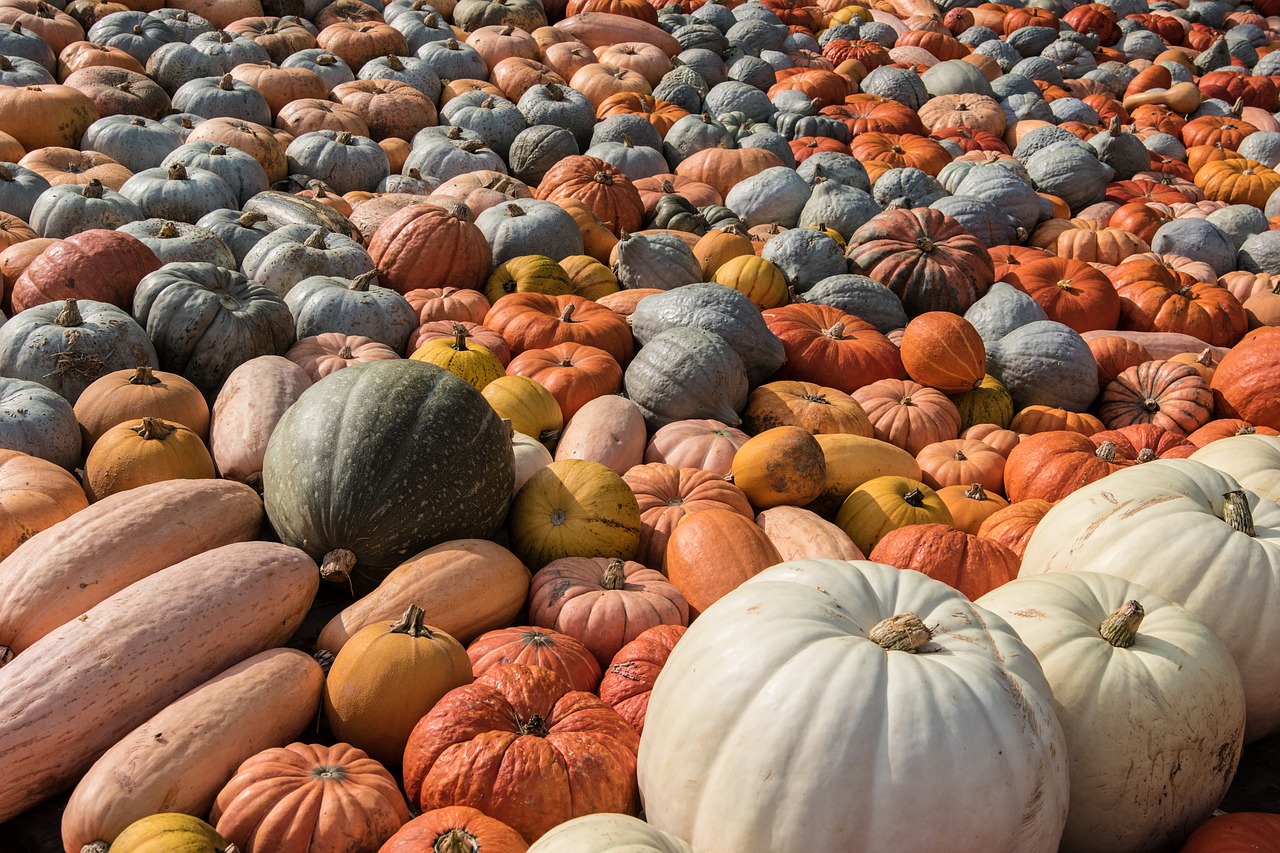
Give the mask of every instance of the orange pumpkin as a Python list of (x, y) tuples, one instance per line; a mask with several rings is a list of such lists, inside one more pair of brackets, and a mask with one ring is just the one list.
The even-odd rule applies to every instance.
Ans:
[(929, 444), (958, 437), (961, 421), (958, 409), (943, 393), (908, 380), (883, 379), (855, 391), (853, 397), (866, 412), (873, 426), (875, 438), (902, 448), (914, 456), (922, 451)]
[(0, 562), (34, 534), (64, 520), (88, 505), (84, 490), (74, 476), (52, 462), (14, 450), (0, 449)]
[(662, 625), (646, 630), (620, 650), (604, 673), (599, 690), (599, 697), (635, 728), (638, 733), (642, 733), (650, 696), (655, 681), (675, 645), (688, 629), (682, 626)]
[(544, 349), (528, 349), (516, 356), (507, 367), (507, 374), (530, 378), (547, 389), (558, 403), (565, 422), (569, 421), (585, 404), (598, 397), (618, 391), (622, 385), (623, 371), (614, 357), (597, 347), (571, 342), (566, 342)]
[(464, 806), (449, 806), (427, 811), (405, 824), (379, 849), (379, 853), (421, 853), (425, 851), (438, 851), (443, 853), (526, 853), (528, 844), (518, 832), (500, 821), (487, 816), (477, 809)]
[(636, 560), (649, 567), (660, 567), (664, 564), (668, 540), (677, 525), (687, 514), (713, 509), (726, 509), (750, 518), (754, 518), (754, 511), (744, 492), (721, 475), (697, 468), (680, 468), (661, 462), (648, 462), (630, 468), (623, 477), (635, 496), (640, 510), (641, 538)]
[(905, 376), (899, 350), (873, 326), (836, 308), (812, 303), (798, 303), (764, 311), (764, 317), (769, 330), (781, 340), (786, 354), (786, 361), (776, 374), (778, 378), (809, 382), (851, 393), (880, 379), (896, 379)]
[(575, 690), (593, 692), (599, 684), (601, 669), (594, 656), (581, 641), (569, 635), (549, 629), (535, 626), (518, 626), (487, 632), (474, 640), (466, 650), (477, 680), (496, 668), (509, 664), (542, 667), (554, 673)]
[(978, 535), (1004, 545), (1020, 559), (1025, 551), (1027, 543), (1039, 522), (1053, 505), (1044, 499), (1033, 498), (1012, 503), (989, 516), (979, 527)]
[(92, 382), (75, 403), (75, 414), (84, 435), (84, 447), (89, 448), (109, 429), (126, 421), (133, 421), (149, 415), (190, 428), (203, 442), (208, 438), (210, 414), (208, 405), (199, 389), (186, 379), (176, 374), (158, 371), (144, 365), (132, 370), (113, 371)]
[(949, 312), (926, 312), (910, 320), (905, 330), (900, 348), (903, 365), (911, 379), (921, 384), (948, 394), (956, 394), (972, 390), (980, 385), (985, 374), (985, 346), (976, 329), (965, 319)]
[(809, 431), (797, 426), (779, 426), (761, 432), (750, 439), (738, 451), (734, 458), (731, 477), (757, 510), (783, 505), (802, 506), (816, 499), (823, 491), (826, 475), (826, 465), (823, 450)]
[(678, 524), (668, 540), (664, 567), (665, 573), (683, 594), (689, 605), (691, 620), (717, 600), (751, 577), (782, 560), (768, 536), (755, 524), (753, 519), (729, 510), (710, 509), (686, 515)]
[(1158, 262), (1136, 259), (1120, 265), (1109, 276), (1121, 299), (1121, 330), (1173, 332), (1191, 335), (1214, 346), (1230, 346), (1238, 341), (1248, 327), (1247, 316), (1238, 300), (1223, 288), (1213, 283), (1196, 281), (1186, 273), (1176, 273)]
[(979, 440), (957, 438), (928, 445), (916, 455), (916, 461), (920, 465), (923, 481), (936, 491), (951, 486), (965, 486), (977, 484), (990, 491), (998, 494), (1003, 492), (1003, 476), (1005, 457), (993, 448)]
[(1110, 430), (1140, 423), (1149, 423), (1183, 436), (1189, 435), (1211, 420), (1213, 415), (1213, 400), (1208, 381), (1192, 366), (1171, 361), (1149, 361), (1125, 370), (1103, 389), (1098, 409), (1099, 417)]
[(1064, 324), (1079, 332), (1115, 328), (1120, 316), (1121, 302), (1110, 280), (1084, 261), (1060, 257), (1034, 261), (1020, 265), (1009, 273), (1004, 280), (1031, 296), (1044, 310), (1049, 319)]
[(140, 420), (122, 423), (105, 431), (94, 445), (85, 462), (85, 476), (86, 490), (92, 500), (99, 500), (114, 493), (165, 480), (214, 478), (216, 474), (211, 456), (196, 432), (180, 424), (170, 424), (159, 418), (147, 416)]
[(919, 524), (893, 530), (883, 537), (868, 556), (871, 561), (892, 565), (900, 569), (919, 571), (960, 591), (971, 599), (975, 599), (1017, 577), (1020, 560), (1011, 550), (993, 539), (979, 537), (946, 524)]
[(837, 389), (824, 387), (813, 383), (783, 380), (764, 384), (752, 391), (743, 414), (743, 425), (753, 435), (775, 427), (787, 425), (798, 426), (813, 434), (832, 433), (846, 433), (870, 437), (874, 431), (866, 414), (852, 397)]
[(938, 490), (938, 495), (952, 515), (954, 527), (965, 532), (976, 535), (983, 522), (992, 515), (1010, 505), (1003, 497), (987, 492), (980, 483), (974, 483), (967, 486), (963, 485), (946, 486)]

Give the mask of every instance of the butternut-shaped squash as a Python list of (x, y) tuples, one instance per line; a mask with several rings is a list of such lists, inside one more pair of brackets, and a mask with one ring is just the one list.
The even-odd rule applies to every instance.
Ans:
[(317, 639), (317, 648), (336, 654), (352, 635), (371, 623), (398, 620), (410, 604), (418, 604), (424, 611), (424, 621), (466, 645), (484, 632), (512, 625), (527, 598), (531, 576), (521, 561), (505, 548), (491, 541), (479, 539), (462, 539), (442, 543), (419, 553), (396, 568), (370, 593), (343, 610), (326, 625)]
[(223, 670), (264, 650), (282, 645), (300, 625), (319, 587), (318, 565), (302, 551), (277, 543), (251, 542), (229, 544), (184, 560), (135, 583), (49, 633), (0, 670), (0, 823), (67, 787), (88, 770), (94, 761), (127, 733), (179, 697)]
[(224, 480), (174, 481), (157, 483), (107, 497), (29, 539), (0, 564), (0, 665), (11, 655), (18, 654), (51, 631), (137, 581), (192, 556), (226, 544), (248, 540), (258, 535), (264, 515), (262, 501), (250, 487)]
[(134, 821), (166, 810), (207, 816), (217, 795), (242, 762), (262, 750), (293, 743), (316, 718), (324, 682), (323, 670), (313, 658), (297, 649), (270, 649), (235, 665), (176, 700), (129, 733), (97, 760), (75, 788), (62, 815), (62, 834), (65, 850), (105, 853), (111, 843)]
[(823, 451), (826, 464), (825, 484), (822, 493), (807, 508), (832, 519), (846, 497), (856, 488), (869, 480), (884, 476), (896, 476), (920, 479), (920, 467), (911, 453), (878, 439), (848, 434), (823, 434), (815, 437)]

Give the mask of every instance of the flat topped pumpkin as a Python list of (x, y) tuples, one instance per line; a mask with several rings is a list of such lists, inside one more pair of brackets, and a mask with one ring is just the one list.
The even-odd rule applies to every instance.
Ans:
[(278, 534), (324, 562), (324, 573), (332, 580), (354, 579), (357, 590), (368, 592), (397, 565), (419, 551), (443, 541), (470, 537), (491, 538), (503, 526), (513, 488), (514, 464), (508, 432), (484, 398), (466, 382), (431, 364), (407, 360), (371, 362), (342, 369), (306, 391), (280, 420), (268, 444), (262, 473), (267, 511)]

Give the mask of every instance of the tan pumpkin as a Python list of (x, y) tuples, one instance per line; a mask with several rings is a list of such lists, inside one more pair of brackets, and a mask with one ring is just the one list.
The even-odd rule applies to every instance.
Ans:
[(4, 560), (23, 543), (38, 533), (63, 521), (89, 505), (79, 482), (67, 471), (51, 462), (14, 450), (0, 449), (0, 561)]
[(198, 388), (180, 375), (156, 370), (144, 365), (132, 370), (113, 371), (92, 382), (75, 403), (75, 414), (84, 435), (84, 447), (89, 448), (110, 428), (127, 421), (133, 421), (148, 416), (161, 418), (187, 427), (203, 441), (208, 441), (210, 413), (208, 404)]
[(106, 431), (94, 446), (85, 462), (86, 490), (92, 500), (98, 500), (115, 493), (170, 479), (208, 479), (216, 476), (212, 458), (197, 433), (180, 424), (170, 424), (159, 418), (145, 417), (139, 420), (120, 424)]
[(448, 634), (424, 624), (425, 612), (413, 603), (397, 621), (371, 624), (358, 631), (335, 656), (325, 682), (323, 701), (324, 714), (335, 736), (363, 750), (386, 766), (395, 766), (401, 761), (410, 732), (422, 716), (427, 713), (446, 692), (473, 681), (470, 661), (462, 644)]
[(649, 628), (662, 624), (683, 626), (688, 624), (688, 606), (682, 594), (662, 573), (632, 561), (602, 558), (565, 558), (544, 566), (534, 577), (530, 592), (529, 615), (533, 624), (554, 629), (577, 639), (594, 655), (602, 670), (607, 667), (619, 650)]
[(607, 394), (589, 401), (574, 414), (563, 431), (555, 451), (555, 460), (583, 459), (601, 463), (617, 474), (622, 475), (643, 460), (646, 443), (646, 433), (643, 414), (633, 400), (614, 394)]
[(920, 467), (914, 456), (902, 449), (875, 438), (841, 434), (817, 435), (816, 439), (823, 450), (827, 473), (823, 493), (808, 507), (826, 517), (834, 518), (844, 501), (853, 490), (873, 479), (886, 476), (898, 476), (920, 481), (922, 474)]
[(688, 467), (705, 470), (724, 476), (730, 472), (733, 458), (737, 451), (750, 438), (745, 432), (712, 419), (693, 419), (676, 421), (657, 430), (651, 438), (645, 452), (644, 462), (665, 462), (679, 468)]
[(782, 380), (761, 385), (750, 393), (743, 415), (743, 426), (753, 435), (778, 426), (798, 426), (813, 434), (830, 433), (844, 433), (870, 437), (874, 432), (867, 415), (854, 398), (840, 390), (807, 382)]
[(756, 523), (766, 534), (784, 561), (797, 559), (824, 558), (848, 560), (860, 560), (866, 558), (844, 531), (810, 510), (798, 507), (780, 506), (763, 511), (756, 516)]

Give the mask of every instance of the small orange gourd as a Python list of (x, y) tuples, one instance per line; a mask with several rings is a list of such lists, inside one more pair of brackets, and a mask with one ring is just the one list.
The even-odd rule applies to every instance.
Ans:
[(145, 417), (140, 420), (117, 425), (106, 431), (94, 446), (85, 463), (84, 474), (86, 490), (92, 502), (115, 493), (164, 480), (214, 478), (216, 474), (213, 462), (208, 450), (195, 432), (180, 424), (171, 424), (157, 417)]

